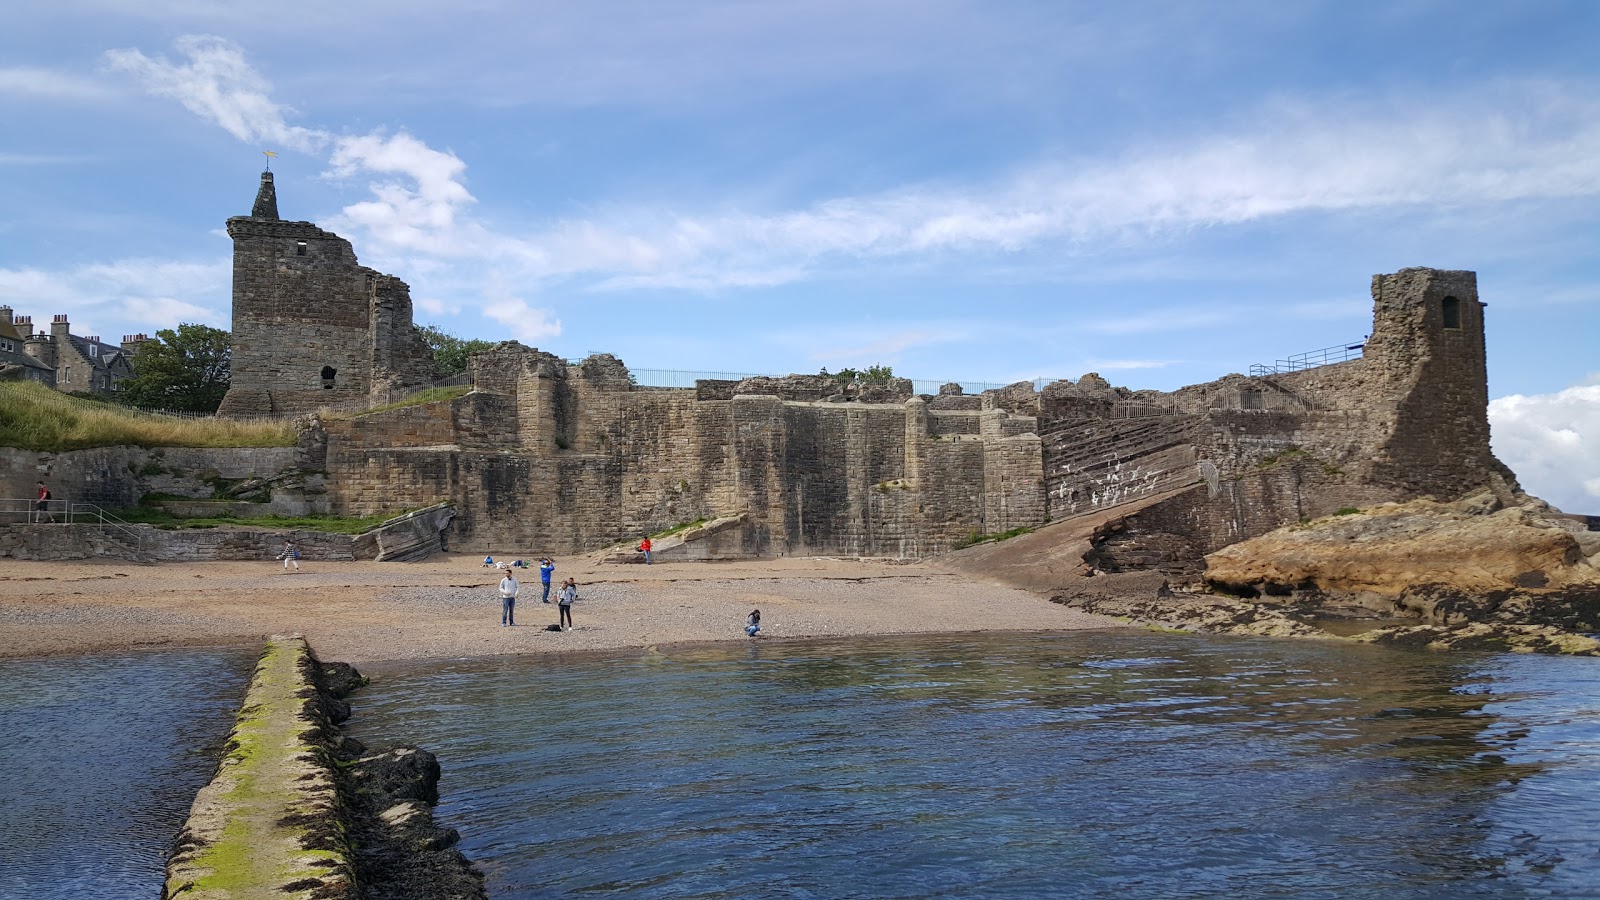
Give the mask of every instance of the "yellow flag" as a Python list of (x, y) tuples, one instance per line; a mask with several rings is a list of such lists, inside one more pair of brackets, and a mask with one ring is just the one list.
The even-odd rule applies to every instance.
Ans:
[(278, 155), (275, 151), (266, 150), (262, 151), (266, 156), (270, 157), (274, 157)]

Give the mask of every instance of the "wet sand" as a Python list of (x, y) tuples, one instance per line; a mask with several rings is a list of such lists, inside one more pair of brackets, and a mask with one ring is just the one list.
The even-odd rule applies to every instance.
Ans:
[(557, 559), (556, 582), (572, 576), (580, 585), (572, 632), (543, 630), (558, 619), (555, 603), (541, 604), (537, 571), (522, 573), (516, 627), (500, 627), (499, 571), (480, 566), (483, 557), (452, 554), (417, 563), (331, 562), (303, 559), (299, 574), (286, 573), (276, 561), (142, 565), (113, 561), (0, 561), (0, 658), (73, 654), (134, 648), (254, 644), (275, 633), (303, 633), (323, 659), (364, 662), (617, 649), (686, 642), (744, 640), (743, 625), (751, 608), (762, 610), (763, 640), (968, 631), (1048, 631), (1121, 627), (1115, 619), (1078, 612), (1016, 588), (988, 584), (929, 564), (899, 564), (886, 561), (802, 558), (730, 563), (658, 562), (654, 565), (599, 565), (587, 560)]

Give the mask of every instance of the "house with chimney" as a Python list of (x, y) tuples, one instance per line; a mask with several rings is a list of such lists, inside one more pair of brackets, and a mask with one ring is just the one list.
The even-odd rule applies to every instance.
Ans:
[(31, 316), (16, 316), (12, 308), (0, 305), (0, 378), (33, 380), (67, 393), (114, 394), (121, 380), (132, 375), (131, 357), (137, 346), (148, 338), (145, 334), (125, 335), (121, 344), (104, 343), (99, 336), (72, 335), (68, 315), (55, 314), (48, 332), (34, 330)]

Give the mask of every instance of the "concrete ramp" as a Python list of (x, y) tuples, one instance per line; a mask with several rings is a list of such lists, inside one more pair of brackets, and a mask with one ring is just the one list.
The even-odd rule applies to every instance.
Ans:
[[(748, 558), (750, 554), (745, 553), (742, 530), (748, 518), (745, 513), (729, 516), (723, 516), (670, 535), (652, 539), (652, 556), (655, 561), (699, 561)], [(607, 548), (596, 555), (592, 561), (597, 564), (609, 564), (644, 563), (643, 555), (637, 551), (637, 541)]]
[(1187, 485), (1118, 505), (1095, 510), (1042, 526), (1035, 531), (999, 542), (981, 544), (942, 555), (932, 564), (981, 580), (1041, 593), (1073, 591), (1081, 587), (1094, 568), (1084, 559), (1094, 548), (1095, 537), (1117, 530), (1123, 519), (1201, 486)]

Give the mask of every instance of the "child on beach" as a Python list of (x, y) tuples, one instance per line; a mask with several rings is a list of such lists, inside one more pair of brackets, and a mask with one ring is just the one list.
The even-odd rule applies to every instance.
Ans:
[(755, 609), (748, 615), (745, 633), (750, 637), (755, 637), (761, 630), (761, 614), (759, 609)]
[(294, 572), (299, 573), (299, 550), (291, 540), (286, 540), (282, 552), (278, 558), (283, 560), (285, 572), (290, 571), (292, 565)]

